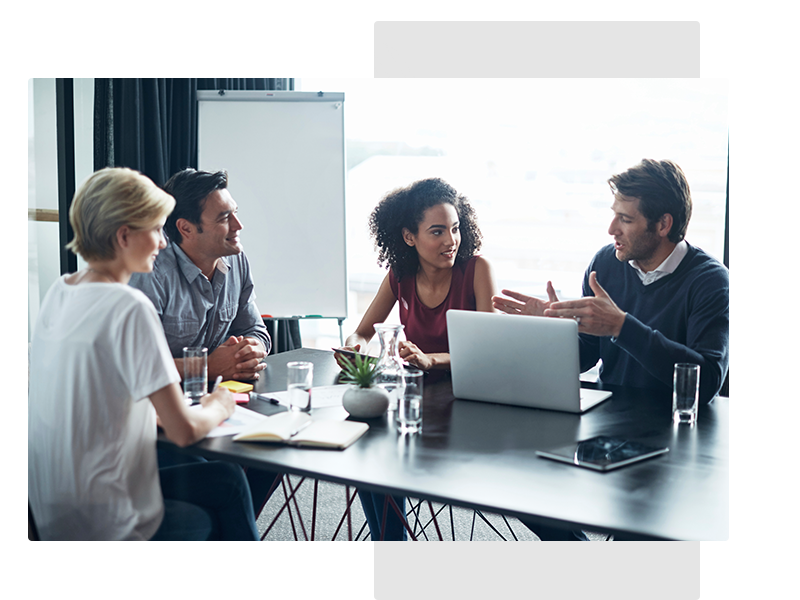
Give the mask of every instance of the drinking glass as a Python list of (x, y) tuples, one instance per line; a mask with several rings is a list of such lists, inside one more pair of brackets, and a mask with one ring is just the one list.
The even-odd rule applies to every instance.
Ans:
[(287, 363), (288, 374), (287, 383), (287, 387), (289, 394), (289, 402), (290, 410), (306, 412), (310, 412), (311, 408), (311, 391), (313, 379), (313, 362), (295, 361)]
[(206, 394), (208, 390), (207, 357), (207, 348), (203, 347), (183, 347), (183, 369), (184, 373), (183, 384), (184, 396), (188, 404), (194, 404), (199, 402), (200, 398)]
[(673, 390), (673, 419), (675, 423), (682, 423), (695, 424), (697, 417), (699, 398), (699, 388), (700, 366), (696, 364), (686, 363), (676, 363), (674, 367)]
[(415, 433), (420, 431), (422, 427), (422, 410), (423, 382), (424, 372), (418, 369), (412, 368), (406, 368), (403, 373), (404, 386), (402, 393), (399, 397), (398, 408), (396, 415), (397, 424), (400, 431), (406, 433)]

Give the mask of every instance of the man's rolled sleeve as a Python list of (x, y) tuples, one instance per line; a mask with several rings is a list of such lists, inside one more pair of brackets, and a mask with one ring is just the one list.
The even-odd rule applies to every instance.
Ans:
[(243, 255), (243, 276), (237, 314), (232, 323), (229, 331), (230, 335), (249, 337), (257, 339), (263, 344), (266, 353), (269, 354), (271, 347), (271, 339), (255, 302), (256, 297), (249, 262)]

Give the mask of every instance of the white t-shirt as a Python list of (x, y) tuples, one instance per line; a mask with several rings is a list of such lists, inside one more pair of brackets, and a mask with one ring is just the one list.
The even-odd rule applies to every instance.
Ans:
[(28, 416), (28, 494), (41, 539), (93, 540), (98, 539), (150, 539), (160, 525), (164, 510), (158, 475), (156, 453), (156, 413), (147, 396), (169, 384), (180, 380), (154, 307), (143, 293), (124, 284), (99, 283), (67, 284), (63, 276), (50, 288), (41, 306), (32, 340)]

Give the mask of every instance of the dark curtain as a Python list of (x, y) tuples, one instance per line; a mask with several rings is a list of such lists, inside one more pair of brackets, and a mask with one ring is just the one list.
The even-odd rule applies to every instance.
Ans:
[(196, 101), (197, 81), (192, 79), (95, 79), (95, 117), (94, 170), (108, 166), (123, 166), (135, 169), (147, 175), (158, 185), (163, 185), (173, 173), (183, 168), (197, 165), (197, 116)]
[(294, 79), (290, 78), (213, 78), (197, 79), (197, 90), (277, 90), (290, 91), (294, 90)]
[(144, 173), (159, 185), (163, 185), (173, 173), (187, 167), (197, 168), (197, 111), (196, 94), (198, 90), (294, 90), (294, 80), (274, 78), (164, 79), (95, 79), (94, 134), (94, 170), (109, 166), (126, 166)]
[[(205, 79), (115, 79), (95, 79), (94, 130), (94, 170), (110, 166), (124, 166), (140, 171), (161, 187), (176, 172), (187, 167), (197, 168), (197, 90), (279, 90), (290, 91), (294, 89), (294, 79), (260, 78), (235, 79), (229, 78)], [(273, 341), (273, 353), (302, 347), (298, 319), (289, 319), (280, 321), (276, 340), (274, 322), (268, 324)]]

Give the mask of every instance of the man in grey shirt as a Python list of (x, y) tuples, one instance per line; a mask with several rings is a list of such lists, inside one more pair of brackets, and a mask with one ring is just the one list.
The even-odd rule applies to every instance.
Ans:
[(152, 273), (133, 274), (129, 283), (145, 293), (152, 301), (161, 320), (168, 343), (179, 372), (183, 375), (182, 349), (187, 346), (204, 346), (208, 348), (208, 373), (211, 380), (220, 375), (226, 380), (254, 380), (265, 366), (261, 361), (270, 352), (271, 340), (255, 303), (254, 287), (249, 264), (238, 235), (243, 227), (237, 216), (237, 206), (227, 188), (227, 174), (224, 170), (214, 173), (185, 169), (173, 175), (163, 188), (176, 199), (175, 209), (167, 219), (165, 229), (171, 243), (157, 256)]
[[(227, 173), (223, 171), (212, 173), (185, 168), (171, 177), (163, 188), (176, 199), (176, 207), (167, 219), (165, 227), (170, 243), (156, 258), (152, 273), (137, 273), (132, 276), (129, 283), (146, 294), (153, 303), (161, 320), (169, 347), (179, 372), (183, 378), (183, 346), (203, 346), (208, 348), (208, 376), (213, 379), (220, 375), (226, 380), (255, 380), (266, 366), (261, 360), (270, 352), (271, 340), (255, 303), (254, 286), (249, 264), (238, 236), (243, 227), (237, 216), (237, 206), (227, 188)], [(277, 473), (250, 468), (246, 472), (256, 517), (260, 513), (277, 481)], [(158, 449), (159, 469), (204, 459)]]

